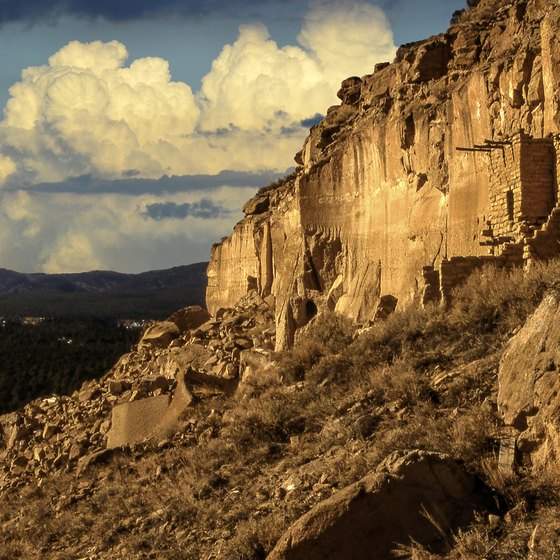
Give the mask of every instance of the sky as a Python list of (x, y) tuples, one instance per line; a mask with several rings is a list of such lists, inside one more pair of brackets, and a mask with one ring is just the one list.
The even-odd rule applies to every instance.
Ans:
[(453, 12), (466, 6), (461, 0), (155, 0), (0, 0), (0, 103), (4, 110), (0, 123), (0, 267), (26, 272), (60, 273), (104, 269), (133, 273), (208, 260), (211, 244), (228, 234), (242, 216), (241, 207), (258, 189), (290, 171), (312, 123), (338, 102), (336, 93), (343, 78), (370, 73), (377, 62), (392, 61), (398, 45), (445, 31)]

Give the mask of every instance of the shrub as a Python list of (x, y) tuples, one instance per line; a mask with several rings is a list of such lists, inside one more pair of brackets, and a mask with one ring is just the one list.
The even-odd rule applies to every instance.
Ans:
[(494, 267), (485, 267), (475, 272), (459, 287), (453, 292), (453, 305), (449, 317), (450, 324), (457, 330), (473, 331), (483, 333), (495, 330), (506, 332), (523, 323), (541, 301), (547, 289), (560, 279), (560, 260), (555, 259), (545, 263), (534, 263), (527, 272), (519, 268), (511, 270), (498, 269)]
[(351, 321), (344, 317), (333, 313), (326, 313), (318, 316), (307, 326), (292, 349), (285, 352), (277, 357), (277, 370), (281, 378), (285, 381), (290, 382), (302, 380), (307, 372), (325, 356), (339, 353), (347, 349), (353, 338), (354, 327)]

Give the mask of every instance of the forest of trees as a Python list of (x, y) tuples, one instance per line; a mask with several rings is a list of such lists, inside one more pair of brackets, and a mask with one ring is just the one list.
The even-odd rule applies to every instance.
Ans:
[(113, 319), (77, 317), (73, 319), (52, 318), (35, 325), (25, 324), (15, 319), (5, 319), (0, 322), (0, 413), (12, 412), (35, 398), (52, 394), (69, 394), (78, 388), (85, 380), (100, 377), (113, 366), (120, 356), (130, 350), (131, 346), (137, 342), (140, 334), (140, 328), (126, 328)]

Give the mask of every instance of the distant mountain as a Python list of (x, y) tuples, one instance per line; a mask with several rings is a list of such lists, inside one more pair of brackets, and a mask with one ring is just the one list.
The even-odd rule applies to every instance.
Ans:
[(134, 274), (128, 274), (109, 271), (97, 271), (61, 274), (22, 273), (0, 268), (0, 316), (8, 317), (21, 316), (43, 316), (54, 317), (77, 316), (141, 319), (160, 319), (187, 305), (204, 305), (206, 285), (206, 262)]

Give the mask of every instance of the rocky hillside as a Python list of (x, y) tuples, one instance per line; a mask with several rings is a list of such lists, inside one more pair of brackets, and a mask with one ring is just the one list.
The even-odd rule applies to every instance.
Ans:
[(360, 331), (341, 315), (319, 315), (307, 326), (294, 349), (275, 355), (272, 307), (254, 291), (235, 308), (225, 309), (212, 319), (203, 308), (189, 308), (147, 328), (139, 344), (100, 380), (89, 382), (71, 396), (38, 399), (15, 413), (0, 417), (2, 432), (0, 492), (0, 558), (215, 559), (426, 559), (499, 560), (522, 558), (553, 560), (560, 545), (557, 420), (560, 408), (557, 396), (560, 298), (554, 285), (560, 273), (560, 264), (536, 265), (531, 272), (483, 269), (456, 291), (452, 307), (409, 308)]
[(341, 104), (330, 108), (322, 122), (313, 128), (297, 158), (297, 172), (278, 187), (263, 191), (245, 205), (245, 216), (229, 238), (213, 248), (208, 274), (207, 304), (210, 312), (232, 305), (251, 288), (263, 296), (274, 295), (278, 350), (292, 344), (295, 330), (306, 324), (318, 310), (334, 310), (362, 323), (373, 319), (381, 296), (392, 296), (404, 307), (415, 301), (447, 299), (451, 289), (473, 269), (494, 258), (499, 265), (519, 264), (557, 251), (559, 235), (556, 214), (560, 113), (560, 6), (552, 0), (481, 0), (476, 7), (463, 13), (446, 33), (400, 48), (393, 64), (379, 64), (371, 75), (346, 79), (339, 93)]
[(49, 395), (0, 418), (0, 558), (263, 560), (523, 559), (554, 560), (560, 549), (559, 421), (560, 313), (558, 242), (560, 217), (556, 183), (560, 6), (546, 0), (482, 0), (458, 17), (447, 33), (400, 49), (394, 64), (379, 66), (373, 75), (344, 81), (340, 94), (342, 102), (309, 134), (295, 175), (261, 192), (245, 206), (246, 216), (229, 238), (214, 248), (209, 268), (208, 309), (190, 306), (146, 327), (138, 344), (107, 373), (67, 396)]

